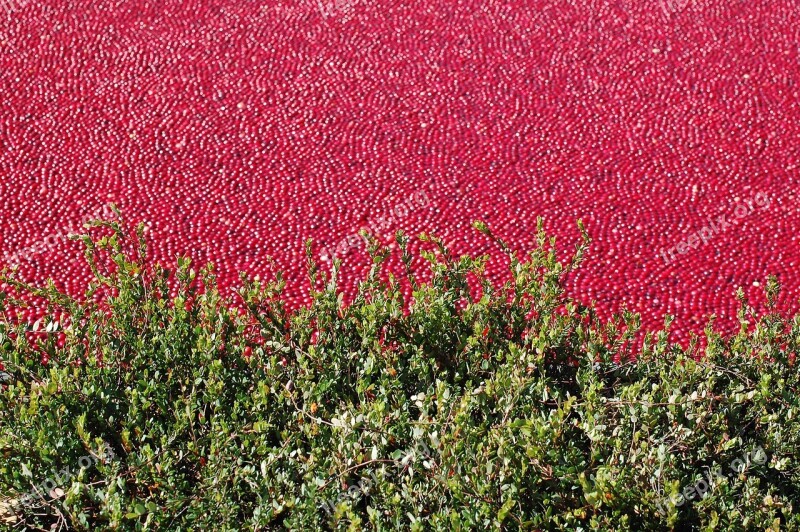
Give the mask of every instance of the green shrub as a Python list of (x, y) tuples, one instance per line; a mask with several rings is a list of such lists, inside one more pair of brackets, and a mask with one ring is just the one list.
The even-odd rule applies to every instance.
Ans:
[[(397, 237), (406, 272), (396, 277), (386, 270), (387, 249), (371, 244), (372, 267), (352, 302), (344, 306), (335, 275), (320, 268), (308, 253), (313, 303), (289, 312), (281, 300), (282, 277), (269, 281), (243, 278), (236, 302), (220, 295), (210, 266), (196, 272), (183, 257), (173, 272), (148, 262), (140, 228), (132, 235), (122, 222), (101, 223), (82, 239), (95, 278), (85, 298), (73, 299), (48, 286), (34, 288), (7, 274), (0, 337), (3, 385), (0, 400), (0, 494), (6, 495), (6, 526), (33, 529), (64, 525), (80, 530), (396, 529), (427, 530), (517, 529), (680, 530), (799, 529), (798, 380), (794, 359), (800, 340), (800, 318), (787, 320), (773, 313), (756, 318), (742, 297), (741, 332), (724, 338), (709, 326), (703, 341), (684, 348), (668, 341), (669, 319), (661, 332), (643, 334), (636, 315), (625, 312), (606, 322), (564, 294), (564, 278), (578, 266), (587, 244), (586, 234), (569, 263), (560, 263), (540, 224), (537, 247), (521, 260), (481, 224), (475, 225), (508, 254), (510, 281), (498, 287), (482, 275), (487, 258), (453, 257), (439, 239), (423, 236), (423, 256), (430, 264), (429, 282), (419, 282), (412, 274), (406, 236)], [(13, 320), (25, 297), (38, 299), (50, 316), (67, 315), (59, 326), (33, 332)], [(773, 280), (767, 289), (770, 300), (778, 290)]]

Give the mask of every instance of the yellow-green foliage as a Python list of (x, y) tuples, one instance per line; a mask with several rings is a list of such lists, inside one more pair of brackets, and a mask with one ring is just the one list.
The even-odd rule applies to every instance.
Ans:
[[(579, 264), (587, 239), (579, 243), (574, 260), (562, 265), (540, 227), (537, 247), (521, 260), (481, 224), (475, 225), (509, 254), (510, 282), (495, 287), (481, 274), (486, 258), (453, 257), (437, 238), (423, 237), (431, 280), (420, 284), (407, 270), (400, 280), (385, 273), (388, 250), (372, 245), (373, 267), (351, 304), (343, 305), (334, 272), (324, 272), (308, 255), (313, 304), (291, 313), (281, 304), (281, 278), (266, 282), (244, 278), (236, 301), (220, 296), (210, 267), (196, 273), (184, 258), (173, 272), (148, 264), (141, 236), (127, 234), (120, 223), (101, 224), (104, 237), (83, 238), (96, 279), (87, 298), (73, 299), (51, 287), (35, 288), (7, 275), (0, 328), (4, 385), (0, 394), (0, 490), (16, 514), (6, 513), (6, 525), (43, 530), (60, 523), (78, 530), (238, 530), (243, 529), (524, 530), (752, 530), (800, 528), (798, 378), (793, 358), (800, 340), (800, 319), (750, 315), (743, 300), (741, 333), (723, 339), (709, 327), (701, 349), (669, 344), (667, 330), (645, 335), (629, 312), (604, 323), (564, 294), (564, 277)], [(50, 311), (71, 316), (59, 348), (59, 334), (29, 334), (10, 318), (23, 293), (38, 297)], [(411, 265), (405, 236), (397, 235), (404, 264)], [(84, 469), (77, 464), (84, 456), (99, 457)], [(49, 479), (48, 492), (36, 495), (36, 488)]]

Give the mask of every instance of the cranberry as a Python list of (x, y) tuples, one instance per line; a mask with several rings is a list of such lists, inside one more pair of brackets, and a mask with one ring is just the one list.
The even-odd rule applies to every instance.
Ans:
[[(800, 72), (792, 42), (800, 19), (795, 0), (733, 3), (721, 10), (709, 2), (677, 2), (686, 7), (661, 9), (662, 2), (619, 2), (605, 10), (590, 2), (544, 2), (546, 9), (529, 9), (517, 2), (500, 12), (476, 9), (477, 1), (406, 10), (381, 0), (315, 9), (312, 2), (262, 11), (249, 2), (227, 2), (224, 10), (193, 0), (174, 17), (179, 2), (128, 1), (129, 9), (95, 10), (52, 1), (46, 23), (61, 30), (43, 35), (41, 13), (31, 4), (5, 18), (0, 46), (2, 204), (0, 208), (0, 267), (18, 263), (22, 277), (39, 283), (52, 276), (60, 290), (82, 295), (91, 274), (76, 243), (65, 238), (90, 218), (109, 217), (107, 204), (117, 202), (130, 220), (144, 220), (153, 259), (172, 265), (177, 254), (191, 253), (196, 264), (214, 261), (221, 286), (230, 295), (241, 270), (266, 277), (278, 269), (285, 271), (287, 303), (293, 308), (309, 303), (302, 241), (311, 236), (326, 268), (334, 255), (344, 261), (340, 278), (348, 299), (370, 266), (359, 231), (362, 227), (386, 244), (395, 230), (437, 233), (458, 253), (491, 254), (486, 273), (498, 282), (508, 276), (505, 256), (469, 226), (479, 218), (519, 251), (533, 246), (536, 217), (543, 216), (563, 256), (578, 236), (575, 219), (582, 218), (594, 240), (584, 266), (566, 279), (568, 292), (586, 303), (595, 300), (602, 318), (624, 305), (642, 313), (645, 328), (661, 327), (664, 312), (676, 315), (672, 339), (687, 340), (689, 332), (701, 332), (710, 313), (729, 331), (737, 327), (734, 288), (741, 285), (758, 298), (767, 274), (777, 274), (785, 289), (778, 310), (787, 310), (800, 294), (797, 194)], [(731, 228), (707, 234), (720, 215), (729, 217)], [(403, 271), (396, 254), (386, 264), (392, 271)]]

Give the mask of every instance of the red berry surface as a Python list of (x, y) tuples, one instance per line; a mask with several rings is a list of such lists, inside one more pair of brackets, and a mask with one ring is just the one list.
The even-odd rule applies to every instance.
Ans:
[[(785, 287), (782, 309), (793, 308), (800, 292), (797, 189), (800, 142), (799, 8), (796, 0), (600, 0), (462, 1), (308, 0), (257, 2), (238, 0), (127, 0), (117, 1), (7, 0), (0, 14), (0, 264), (18, 263), (23, 276), (33, 281), (51, 277), (70, 293), (83, 293), (90, 273), (76, 244), (63, 238), (114, 201), (130, 220), (145, 220), (154, 257), (168, 264), (185, 252), (197, 262), (214, 261), (224, 286), (236, 285), (238, 270), (269, 276), (271, 256), (288, 276), (287, 298), (300, 305), (308, 293), (302, 241), (313, 237), (319, 250), (344, 259), (343, 283), (351, 283), (367, 270), (364, 246), (355, 235), (365, 225), (387, 239), (396, 230), (437, 233), (458, 252), (495, 254), (489, 273), (499, 277), (505, 265), (500, 256), (469, 224), (480, 218), (517, 249), (530, 248), (539, 215), (567, 250), (578, 236), (574, 221), (581, 217), (594, 239), (586, 265), (569, 280), (571, 294), (607, 313), (624, 305), (643, 314), (645, 327), (658, 327), (665, 312), (675, 314), (677, 335), (700, 330), (712, 312), (729, 328), (734, 324), (736, 286), (760, 294), (767, 274), (776, 274)], [(702, 228), (722, 215), (731, 223), (710, 233)]]

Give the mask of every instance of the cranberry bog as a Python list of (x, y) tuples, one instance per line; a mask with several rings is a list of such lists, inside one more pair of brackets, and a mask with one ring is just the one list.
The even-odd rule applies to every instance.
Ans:
[(794, 309), (800, 293), (797, 192), (800, 134), (798, 100), (800, 21), (796, 0), (660, 1), (390, 2), (379, 0), (252, 1), (198, 0), (62, 2), (53, 0), (0, 0), (0, 192), (0, 261), (34, 282), (50, 277), (69, 293), (82, 294), (90, 274), (77, 244), (64, 238), (89, 219), (104, 216), (113, 202), (132, 220), (145, 220), (154, 257), (168, 264), (180, 253), (215, 264), (223, 286), (237, 286), (239, 271), (264, 275), (280, 267), (285, 273), (289, 303), (300, 306), (308, 295), (303, 242), (310, 237), (323, 260), (343, 259), (342, 280), (361, 278), (370, 264), (358, 231), (364, 227), (386, 242), (395, 231), (436, 233), (457, 252), (492, 253), (489, 273), (507, 271), (503, 256), (470, 224), (479, 218), (518, 250), (531, 247), (538, 216), (567, 249), (580, 237), (575, 221), (582, 218), (593, 242), (585, 264), (570, 280), (573, 295), (607, 314), (624, 306), (642, 314), (644, 327), (657, 328), (669, 312), (678, 338), (702, 329), (712, 313), (727, 328), (736, 324), (735, 288), (742, 286), (759, 303), (767, 275), (775, 274), (784, 287), (780, 309)]

